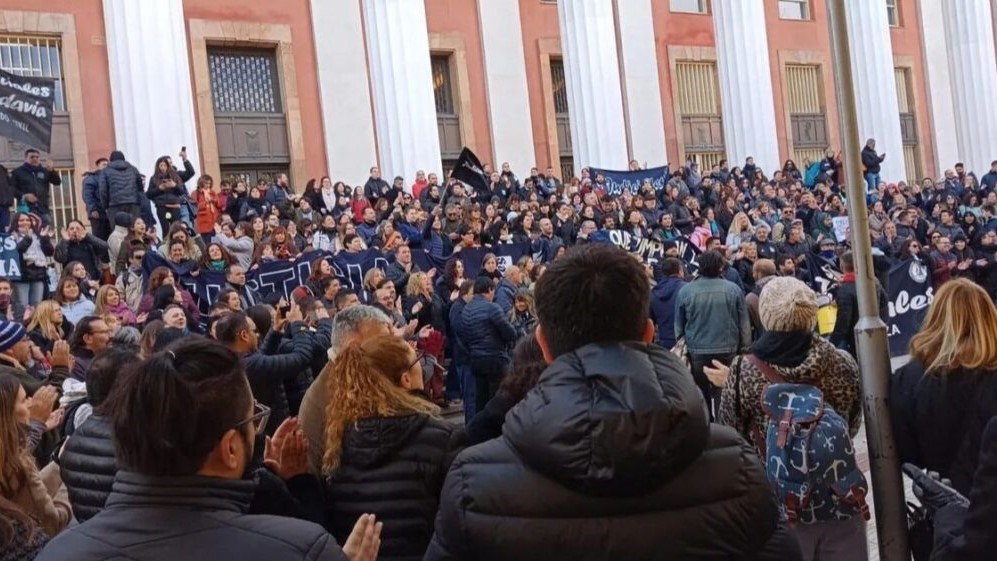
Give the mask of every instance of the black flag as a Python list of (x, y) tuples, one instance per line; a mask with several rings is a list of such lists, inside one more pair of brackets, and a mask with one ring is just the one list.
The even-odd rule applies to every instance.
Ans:
[(0, 70), (0, 136), (48, 152), (50, 148), (53, 106), (55, 91), (55, 80), (35, 77), (20, 76)]
[(480, 192), (484, 192), (488, 190), (488, 181), (484, 174), (481, 163), (477, 156), (468, 148), (464, 147), (451, 173), (451, 177), (459, 180), (468, 185), (475, 191)]

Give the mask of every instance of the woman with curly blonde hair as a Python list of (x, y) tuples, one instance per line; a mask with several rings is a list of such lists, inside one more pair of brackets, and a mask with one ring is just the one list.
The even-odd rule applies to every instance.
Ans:
[(439, 408), (417, 393), (423, 390), (422, 356), (403, 339), (392, 335), (382, 335), (345, 347), (323, 373), (328, 389), (329, 400), (326, 407), (325, 450), (322, 469), (328, 499), (326, 512), (327, 530), (342, 543), (349, 536), (353, 523), (360, 514), (373, 511), (384, 525), (379, 559), (422, 558), (432, 536), (441, 489), (451, 462), (458, 451), (457, 440), (462, 431), (439, 417)]

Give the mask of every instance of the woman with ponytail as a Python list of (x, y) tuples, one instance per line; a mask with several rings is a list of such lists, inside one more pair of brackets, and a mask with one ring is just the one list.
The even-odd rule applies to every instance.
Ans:
[(351, 530), (351, 521), (364, 512), (374, 513), (384, 524), (380, 561), (422, 559), (432, 535), (442, 485), (451, 462), (459, 450), (464, 431), (439, 417), (439, 408), (417, 393), (423, 390), (422, 356), (402, 339), (392, 335), (381, 335), (347, 347), (341, 351), (320, 378), (327, 382), (329, 399), (326, 411), (326, 444), (322, 468), (328, 503), (326, 511), (327, 528), (341, 544)]

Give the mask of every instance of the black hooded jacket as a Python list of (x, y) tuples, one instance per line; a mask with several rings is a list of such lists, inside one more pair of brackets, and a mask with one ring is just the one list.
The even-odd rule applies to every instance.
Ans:
[(382, 543), (378, 557), (379, 561), (422, 560), (432, 534), (442, 486), (449, 467), (458, 450), (464, 433), (453, 423), (419, 414), (364, 419), (350, 426), (343, 436), (341, 464), (326, 482), (327, 528), (340, 543), (345, 543), (357, 518), (364, 513), (374, 513), (384, 525), (381, 536)]
[(507, 414), (502, 437), (467, 449), (457, 457), (444, 485), (436, 531), (425, 560), (629, 560), (712, 559), (793, 560), (801, 558), (797, 542), (782, 526), (767, 478), (755, 452), (732, 429), (709, 424), (703, 400), (688, 370), (672, 355), (661, 347), (636, 344), (588, 345), (558, 358), (542, 375), (536, 387)]

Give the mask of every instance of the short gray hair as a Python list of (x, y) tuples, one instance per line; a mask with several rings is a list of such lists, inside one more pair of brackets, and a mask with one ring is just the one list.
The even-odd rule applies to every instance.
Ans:
[(393, 323), (387, 315), (379, 309), (368, 305), (358, 305), (343, 310), (335, 315), (330, 347), (328, 355), (331, 361), (341, 351), (342, 347), (352, 339), (365, 323), (378, 322), (393, 326)]

